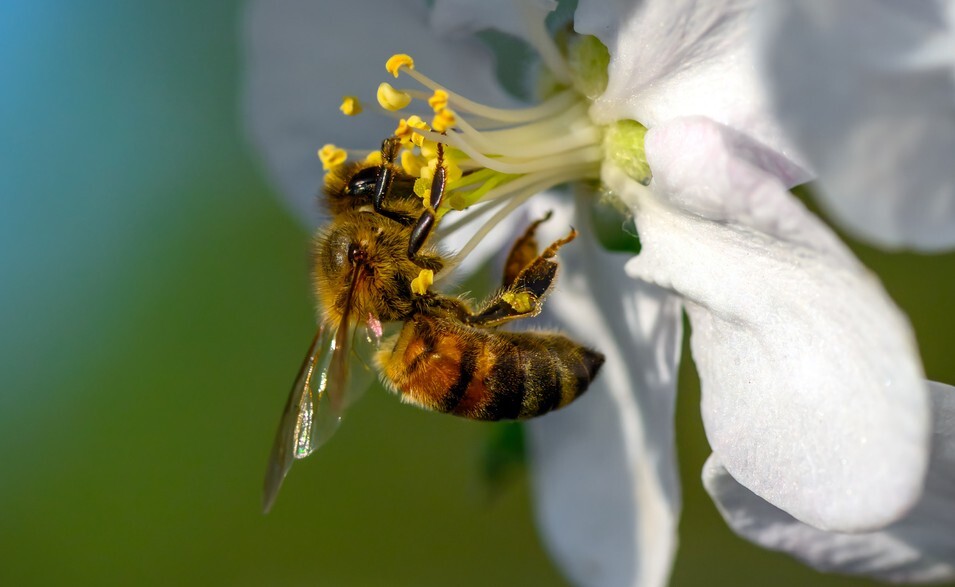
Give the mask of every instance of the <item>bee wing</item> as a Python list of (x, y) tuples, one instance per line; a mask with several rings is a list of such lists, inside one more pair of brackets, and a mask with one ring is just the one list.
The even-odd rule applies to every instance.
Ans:
[(263, 509), (268, 512), (276, 497), (283, 481), (295, 459), (305, 458), (330, 438), (337, 429), (345, 406), (344, 395), (347, 385), (347, 359), (348, 327), (335, 329), (324, 324), (318, 330), (295, 380), (281, 417), (271, 453), (264, 484)]
[(282, 415), (272, 450), (264, 484), (263, 509), (267, 513), (274, 502), (283, 481), (295, 459), (305, 458), (330, 438), (337, 429), (347, 402), (351, 308), (357, 283), (363, 273), (355, 270), (347, 293), (343, 313), (338, 328), (332, 329), (323, 321), (318, 330), (294, 383)]

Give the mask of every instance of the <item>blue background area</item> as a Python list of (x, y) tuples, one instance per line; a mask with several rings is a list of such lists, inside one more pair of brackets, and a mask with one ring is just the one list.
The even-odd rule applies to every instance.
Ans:
[[(259, 513), (261, 480), (275, 425), (288, 387), (314, 330), (306, 253), (309, 236), (280, 206), (243, 137), (238, 102), (241, 70), (237, 7), (230, 3), (9, 2), (0, 9), (0, 360), (0, 585), (96, 584), (229, 585), (553, 585), (562, 581), (541, 547), (533, 525), (527, 479), (521, 474), (490, 498), (478, 462), (490, 429), (485, 425), (419, 412), (373, 390), (353, 411), (332, 444), (294, 471), (271, 515)], [(708, 452), (699, 417), (699, 393), (691, 362), (683, 363), (678, 425), (686, 504), (674, 585), (729, 584), (745, 585), (868, 584), (864, 582), (821, 577), (785, 557), (760, 551), (730, 534), (699, 485), (699, 470)], [(855, 247), (914, 321), (929, 377), (955, 383), (950, 348), (955, 336), (955, 256), (888, 255)]]

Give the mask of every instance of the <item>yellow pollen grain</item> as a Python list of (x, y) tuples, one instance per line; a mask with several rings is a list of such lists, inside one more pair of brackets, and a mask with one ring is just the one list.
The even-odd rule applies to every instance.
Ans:
[(414, 69), (414, 61), (408, 54), (393, 54), (387, 61), (385, 66), (387, 71), (397, 78), (401, 67), (406, 67), (409, 69)]
[(501, 295), (501, 299), (507, 303), (518, 313), (527, 313), (533, 308), (534, 302), (534, 298), (529, 292), (512, 292), (508, 291)]
[(411, 281), (411, 286), (412, 292), (418, 295), (424, 295), (433, 283), (433, 271), (428, 269), (422, 269), (417, 277)]
[(409, 94), (397, 90), (385, 81), (378, 86), (377, 95), (377, 99), (380, 105), (385, 109), (391, 111), (395, 111), (400, 110), (405, 107), (410, 103), (412, 98)]
[(434, 130), (438, 132), (445, 132), (455, 125), (456, 119), (455, 114), (450, 108), (442, 108), (436, 112), (431, 125)]
[(446, 91), (439, 89), (434, 91), (434, 94), (428, 99), (428, 103), (435, 113), (442, 109), (446, 108), (448, 104), (449, 96)]
[(318, 152), (318, 156), (322, 163), (324, 170), (329, 170), (342, 164), (347, 160), (347, 152), (333, 144), (325, 144)]
[(354, 116), (360, 114), (362, 111), (362, 106), (358, 98), (354, 96), (344, 96), (340, 108), (341, 112), (347, 116)]

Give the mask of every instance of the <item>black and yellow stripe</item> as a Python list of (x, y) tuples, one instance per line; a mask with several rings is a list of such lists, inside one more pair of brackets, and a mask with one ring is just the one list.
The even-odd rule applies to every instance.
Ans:
[(580, 345), (561, 334), (538, 332), (509, 332), (475, 328), (453, 320), (426, 315), (418, 315), (406, 323), (396, 339), (384, 345), (377, 358), (381, 371), (393, 388), (404, 400), (428, 409), (479, 420), (524, 419), (535, 417), (567, 405), (585, 391), (604, 362), (603, 355)]

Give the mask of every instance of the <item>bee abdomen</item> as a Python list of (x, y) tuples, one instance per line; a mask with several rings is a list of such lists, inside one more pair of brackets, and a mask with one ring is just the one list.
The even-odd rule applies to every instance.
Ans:
[[(504, 393), (494, 398), (487, 411), (492, 414), (502, 414), (490, 419), (511, 418), (532, 418), (567, 405), (585, 392), (604, 362), (604, 355), (580, 345), (562, 334), (531, 332), (515, 333), (504, 332), (497, 334), (513, 343), (513, 350), (509, 354), (515, 357), (516, 369), (512, 370), (509, 377), (505, 377), (503, 372), (498, 376), (500, 389), (520, 389), (522, 398), (519, 412), (513, 416), (513, 407), (501, 401)], [(509, 361), (502, 361), (500, 365), (511, 365)]]
[(419, 316), (405, 324), (392, 349), (383, 351), (377, 356), (382, 372), (404, 400), (429, 409), (480, 420), (522, 419), (535, 417), (566, 405), (581, 395), (593, 380), (604, 360), (603, 355), (580, 345), (560, 334), (527, 332), (517, 333), (482, 330), (461, 325), (455, 322), (427, 316)]

